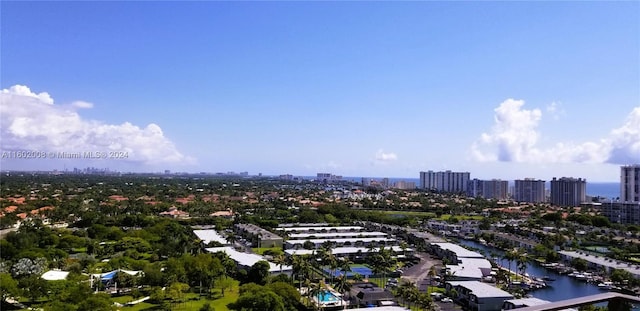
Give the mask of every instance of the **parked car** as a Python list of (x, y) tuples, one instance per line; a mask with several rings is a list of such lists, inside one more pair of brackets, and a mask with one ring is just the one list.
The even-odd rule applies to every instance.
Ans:
[(454, 301), (452, 299), (448, 297), (445, 297), (440, 300), (440, 301), (444, 303), (450, 303)]

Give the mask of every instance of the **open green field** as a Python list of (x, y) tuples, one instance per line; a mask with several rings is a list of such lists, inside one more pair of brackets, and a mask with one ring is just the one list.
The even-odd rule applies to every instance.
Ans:
[[(481, 220), (485, 218), (484, 216), (478, 215), (471, 216), (463, 215), (456, 215), (455, 217), (459, 220)], [(436, 220), (440, 220), (444, 221), (448, 220), (453, 216), (448, 214), (444, 214), (439, 217), (434, 219)]]
[[(211, 299), (205, 298), (196, 293), (188, 293), (185, 295), (186, 301), (183, 303), (171, 305), (171, 310), (198, 310), (208, 302), (215, 311), (228, 311), (227, 304), (228, 304), (237, 300), (239, 296), (239, 283), (234, 280), (234, 284), (231, 289), (226, 289), (224, 298), (221, 295), (221, 290), (217, 288), (213, 290), (213, 295), (217, 299)], [(155, 310), (159, 305), (146, 302), (142, 302), (132, 306), (128, 306), (118, 307), (118, 310), (127, 311)], [(134, 298), (131, 296), (121, 296), (112, 298), (113, 301), (118, 303), (125, 304), (130, 301), (134, 301), (141, 298)], [(46, 303), (46, 301), (42, 300), (37, 303)]]
[(410, 216), (431, 217), (436, 217), (436, 214), (432, 212), (414, 211), (404, 211), (384, 210), (367, 210), (367, 211), (385, 213), (383, 214), (388, 214), (401, 215)]

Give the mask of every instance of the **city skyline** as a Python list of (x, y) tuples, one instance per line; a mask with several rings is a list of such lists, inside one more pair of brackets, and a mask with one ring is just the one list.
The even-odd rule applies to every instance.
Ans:
[[(0, 161), (3, 170), (47, 170), (87, 166), (131, 172), (248, 172), (253, 174), (311, 176), (323, 171), (345, 176), (417, 178), (420, 171), (468, 171), (475, 178), (512, 180), (525, 178), (580, 177), (592, 182), (620, 182), (620, 166), (640, 163), (640, 3), (636, 2), (405, 2), (401, 3), (197, 2), (2, 2), (0, 146), (1, 152), (36, 151), (41, 158), (24, 160), (7, 153)], [(52, 158), (61, 153), (71, 154), (74, 158)]]

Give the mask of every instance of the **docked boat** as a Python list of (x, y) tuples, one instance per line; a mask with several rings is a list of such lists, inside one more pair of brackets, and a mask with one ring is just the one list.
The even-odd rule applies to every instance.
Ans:
[(615, 286), (613, 282), (609, 281), (605, 281), (605, 282), (600, 283), (597, 285), (599, 289), (606, 290), (620, 290), (620, 287)]

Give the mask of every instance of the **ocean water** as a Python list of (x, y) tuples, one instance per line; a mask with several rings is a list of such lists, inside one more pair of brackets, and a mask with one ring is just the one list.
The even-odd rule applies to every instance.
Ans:
[(600, 196), (608, 199), (617, 198), (620, 196), (620, 183), (616, 182), (600, 183), (591, 183), (587, 181), (586, 188), (587, 195), (593, 197)]

